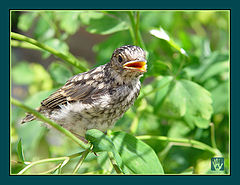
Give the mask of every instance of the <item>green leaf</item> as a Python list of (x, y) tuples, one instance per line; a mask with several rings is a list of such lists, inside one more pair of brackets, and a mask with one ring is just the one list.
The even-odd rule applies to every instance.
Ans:
[(222, 73), (226, 71), (229, 71), (229, 61), (225, 61), (221, 62), (215, 63), (208, 68), (203, 74), (200, 78), (199, 81), (202, 82), (203, 82), (210, 78), (214, 76)]
[(101, 35), (111, 34), (120, 31), (125, 30), (129, 28), (129, 26), (127, 22), (126, 16), (124, 16), (124, 12), (106, 12), (101, 14), (103, 15), (94, 17), (96, 19), (91, 19), (90, 22), (89, 26), (87, 27), (87, 31), (94, 34), (103, 34)]
[(86, 25), (89, 25), (90, 24), (90, 20), (93, 19), (97, 19), (102, 17), (104, 15), (100, 12), (94, 11), (90, 10), (92, 11), (85, 11), (81, 13), (80, 14), (80, 18), (82, 23)]
[(224, 83), (218, 84), (218, 86), (211, 91), (213, 99), (213, 105), (214, 113), (217, 113), (224, 112), (228, 113), (229, 107), (229, 81), (225, 81)]
[(58, 12), (58, 14), (56, 15), (60, 16), (61, 20), (60, 18), (60, 25), (61, 29), (62, 29), (69, 34), (73, 34), (79, 29), (80, 25), (79, 16), (79, 12), (72, 11), (74, 12)]
[(118, 166), (122, 171), (124, 174), (128, 174), (129, 173), (126, 168), (127, 167), (124, 167), (122, 160), (117, 151), (114, 145), (109, 136), (106, 135), (100, 131), (96, 129), (91, 129), (86, 132), (86, 139), (90, 141), (93, 145), (93, 149), (91, 149), (95, 152), (104, 152), (102, 151), (112, 152)]
[(25, 154), (25, 158), (28, 159), (30, 159), (35, 156), (36, 157), (37, 155), (36, 150), (39, 146), (39, 143), (43, 135), (46, 128), (41, 125), (40, 122), (36, 121), (32, 121), (31, 123), (24, 124), (17, 128), (17, 132), (20, 137), (21, 135), (22, 142), (22, 146), (26, 152)]
[(135, 174), (164, 174), (164, 172), (160, 162), (156, 154), (152, 148), (140, 140), (137, 139), (133, 136), (129, 134), (122, 132), (116, 132), (112, 133), (112, 139), (115, 146), (123, 161), (124, 165), (126, 165), (128, 169), (129, 169)]
[(165, 40), (168, 44), (174, 48), (183, 55), (188, 56), (185, 50), (179, 46), (178, 45), (178, 44), (173, 41), (166, 32), (163, 28), (158, 29), (160, 30), (156, 29), (152, 29), (150, 32), (152, 35), (160, 39)]
[[(53, 48), (61, 53), (66, 54), (68, 53), (69, 49), (68, 45), (65, 42), (55, 38), (50, 38), (52, 39), (49, 39), (43, 43)], [(45, 51), (43, 51), (43, 58), (45, 58), (45, 59), (49, 57), (51, 54), (49, 52)]]
[(54, 23), (52, 21), (53, 17), (53, 13), (51, 12), (39, 12), (39, 18), (36, 24), (36, 26), (34, 30), (34, 34), (35, 38), (39, 41), (45, 41), (53, 37), (55, 33), (54, 27), (53, 25)]
[(52, 89), (52, 87), (53, 83), (51, 78), (48, 72), (46, 71), (42, 65), (34, 63), (31, 64), (31, 69), (34, 74), (34, 78), (33, 82), (29, 88), (30, 95), (40, 91), (48, 90)]
[[(211, 67), (211, 66), (216, 64), (218, 66), (214, 66), (221, 69), (216, 71), (221, 72), (224, 67), (226, 70), (227, 64), (217, 64), (215, 63), (223, 62), (228, 60), (228, 54), (224, 54), (217, 52), (212, 52), (210, 56), (206, 57), (204, 57), (201, 61), (200, 59), (200, 63), (197, 63), (187, 67), (183, 69), (190, 77), (195, 77), (197, 81), (198, 80), (202, 78), (204, 80), (209, 77), (216, 74), (214, 71), (214, 67)], [(206, 74), (204, 76), (204, 73), (208, 73)], [(212, 73), (213, 72), (215, 73)], [(208, 76), (205, 76), (206, 75)]]
[(191, 130), (186, 124), (181, 121), (170, 121), (169, 125), (171, 125), (171, 129), (170, 127), (168, 134), (168, 137), (175, 138), (183, 138), (187, 135), (186, 134), (190, 132)]
[(18, 156), (21, 162), (24, 162), (25, 161), (24, 156), (22, 145), (22, 143), (21, 139), (20, 139), (17, 145), (17, 150)]
[(41, 91), (36, 93), (28, 98), (24, 103), (28, 106), (34, 108), (35, 108), (39, 106), (40, 106), (40, 102), (46, 98), (56, 90), (57, 89), (51, 89), (53, 90)]
[(114, 148), (114, 145), (109, 137), (100, 131), (96, 129), (91, 129), (86, 132), (86, 139), (90, 141), (93, 145), (93, 151), (96, 152), (108, 151), (112, 151), (112, 148)]
[(32, 83), (34, 78), (34, 74), (30, 67), (29, 63), (25, 62), (21, 62), (19, 63), (12, 68), (12, 76), (14, 83), (21, 85), (27, 85)]
[(157, 77), (155, 83), (152, 85), (154, 85), (154, 89), (156, 89), (156, 92), (154, 97), (152, 98), (153, 100), (152, 104), (153, 104), (155, 111), (156, 112), (158, 112), (159, 109), (162, 105), (163, 101), (169, 90), (171, 82), (172, 82), (173, 78), (174, 77), (168, 76), (164, 76), (166, 77), (159, 76), (161, 77)]
[(73, 75), (69, 69), (61, 63), (57, 62), (52, 62), (49, 68), (49, 70), (50, 74), (53, 80), (60, 84), (65, 84), (66, 81)]
[(179, 118), (183, 117), (187, 123), (191, 126), (195, 125), (198, 127), (203, 128), (207, 128), (213, 111), (212, 107), (212, 103), (211, 94), (205, 89), (199, 85), (191, 81), (185, 80), (177, 80), (172, 83), (172, 87), (165, 98), (160, 110), (157, 111), (161, 113), (168, 116)]
[(111, 166), (112, 166), (109, 159), (108, 154), (107, 152), (99, 152), (98, 154), (100, 155), (97, 157), (97, 161), (100, 167), (107, 172), (110, 172), (111, 170)]
[(23, 14), (19, 17), (18, 28), (21, 29), (23, 31), (28, 31), (32, 25), (34, 20), (37, 15), (37, 13), (35, 12), (28, 12)]
[(171, 71), (171, 67), (172, 67), (170, 62), (162, 61), (157, 58), (152, 58), (154, 57), (154, 54), (152, 54), (153, 57), (152, 56), (150, 60), (148, 60), (148, 70), (146, 74), (148, 76), (155, 76), (164, 75), (166, 72)]

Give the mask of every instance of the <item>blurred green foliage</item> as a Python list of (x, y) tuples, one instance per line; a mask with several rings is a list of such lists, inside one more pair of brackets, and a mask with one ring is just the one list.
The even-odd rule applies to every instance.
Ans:
[[(138, 12), (120, 11), (82, 11), (31, 11), (23, 12), (11, 11), (12, 23), (17, 23), (17, 28), (22, 34), (27, 35), (41, 43), (45, 44), (64, 54), (69, 52), (71, 46), (66, 41), (81, 28), (92, 34), (108, 35), (107, 39), (92, 48), (96, 55), (96, 66), (106, 63), (110, 58), (114, 49), (123, 45), (132, 44), (138, 44), (146, 50), (148, 57), (148, 71), (141, 80), (143, 83), (140, 95), (134, 106), (117, 122), (113, 131), (124, 131), (136, 136), (142, 135), (157, 136), (166, 136), (172, 138), (183, 138), (196, 140), (218, 149), (225, 158), (225, 173), (229, 173), (229, 79), (230, 58), (229, 45), (229, 22), (230, 16), (229, 11), (205, 11), (201, 10), (195, 11), (142, 11)], [(13, 107), (11, 114), (11, 154), (12, 164), (11, 173), (16, 174), (26, 166), (20, 161), (34, 161), (45, 158), (65, 156), (83, 151), (67, 138), (51, 133), (37, 121), (22, 125), (17, 124), (24, 115), (24, 111), (17, 107)], [(12, 84), (12, 92), (16, 96), (21, 93), (21, 89), (15, 87), (27, 87), (27, 95), (21, 97), (26, 105), (35, 108), (39, 106), (41, 101), (55, 90), (63, 85), (68, 78), (82, 71), (66, 62), (58, 60), (54, 60), (47, 69), (33, 61), (17, 61), (17, 54), (12, 49), (12, 68), (11, 72)], [(144, 140), (147, 145), (142, 143), (138, 144), (140, 155), (148, 147), (157, 154), (146, 156), (142, 154), (143, 160), (149, 158), (154, 161), (159, 160), (166, 174), (212, 174), (210, 163), (213, 154), (206, 150), (193, 148), (184, 144), (153, 139)], [(100, 152), (98, 157), (91, 153), (87, 156), (78, 172), (82, 174), (116, 174), (106, 156), (106, 150)], [(133, 173), (141, 173), (141, 169), (148, 168), (143, 166), (137, 170), (131, 160), (131, 148), (129, 144), (119, 156)], [(28, 173), (39, 173), (55, 167), (54, 163), (47, 163), (31, 169)], [(71, 160), (61, 168), (61, 173), (69, 173), (77, 162), (76, 158)], [(122, 141), (120, 137), (129, 137), (129, 141), (136, 142), (135, 137), (119, 133), (119, 137), (114, 138), (112, 142), (117, 146), (116, 141)], [(26, 47), (13, 40), (11, 45), (28, 49), (37, 49), (31, 45)], [(45, 50), (40, 50), (43, 59), (49, 58), (51, 54)], [(88, 63), (79, 58), (87, 68), (93, 68)], [(49, 172), (55, 174), (60, 173), (59, 168)], [(137, 157), (136, 162), (144, 165)], [(209, 127), (210, 123), (214, 124), (214, 129)], [(116, 160), (118, 166), (121, 161)]]

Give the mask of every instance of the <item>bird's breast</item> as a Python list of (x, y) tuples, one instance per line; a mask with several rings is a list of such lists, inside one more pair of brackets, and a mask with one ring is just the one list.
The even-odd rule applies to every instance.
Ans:
[(98, 98), (100, 99), (96, 99), (91, 103), (83, 103), (81, 102), (69, 103), (66, 105), (61, 106), (61, 109), (56, 111), (51, 117), (53, 119), (69, 130), (74, 130), (82, 136), (86, 130), (94, 128), (98, 129), (102, 131), (105, 131), (113, 126), (117, 120), (123, 116), (123, 115), (130, 107), (133, 104), (139, 93), (140, 87), (140, 82), (135, 83), (126, 84), (113, 88), (109, 88), (109, 91)]

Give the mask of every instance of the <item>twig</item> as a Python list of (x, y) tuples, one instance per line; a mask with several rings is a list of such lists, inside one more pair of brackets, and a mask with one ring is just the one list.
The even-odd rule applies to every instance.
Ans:
[(74, 66), (81, 70), (83, 72), (88, 70), (87, 68), (82, 65), (81, 64), (73, 55), (69, 53), (65, 54), (62, 53), (48, 46), (33, 39), (23, 35), (17, 33), (11, 32), (11, 38), (14, 39), (23, 41), (29, 43), (42, 49), (49, 52), (54, 55), (60, 58)]
[(70, 138), (81, 147), (84, 149), (88, 149), (90, 146), (89, 144), (85, 144), (84, 142), (79, 139), (69, 131), (59, 125), (46, 117), (41, 114), (35, 110), (23, 104), (17, 100), (13, 98), (11, 98), (11, 103), (23, 109), (27, 112), (32, 114), (40, 120), (46, 123), (47, 123), (59, 131), (64, 134), (68, 137)]
[(108, 152), (108, 155), (111, 163), (117, 174), (123, 174), (119, 168), (118, 166), (117, 166), (112, 153), (110, 152)]
[[(59, 161), (63, 160), (63, 162), (56, 166), (59, 167), (61, 166), (62, 167), (71, 159), (79, 156), (84, 152), (80, 152), (69, 156), (64, 157), (54, 158), (43, 159), (38, 161), (32, 162), (27, 166), (21, 170), (18, 174), (19, 175), (20, 175), (26, 172), (27, 170), (36, 165), (45, 163), (50, 162)], [(48, 169), (48, 173), (52, 170), (53, 172), (53, 169), (49, 170)]]
[(78, 170), (81, 166), (84, 160), (87, 156), (90, 151), (89, 149), (88, 149), (84, 151), (78, 163), (74, 169), (73, 172), (73, 174), (76, 174)]
[[(190, 139), (176, 138), (171, 138), (163, 136), (153, 136), (147, 135), (144, 135), (140, 136), (136, 136), (136, 138), (143, 140), (155, 139), (158, 140), (177, 143), (182, 143), (181, 147), (182, 146), (191, 147), (203, 150), (206, 150), (210, 152), (215, 155), (222, 156), (221, 152), (218, 149), (210, 147), (210, 146), (198, 141)], [(186, 144), (186, 143), (190, 145), (184, 145), (184, 143)]]
[(20, 175), (26, 172), (27, 170), (36, 165), (39, 164), (50, 162), (58, 161), (62, 160), (67, 161), (69, 160), (69, 157), (58, 157), (60, 158), (55, 158), (45, 159), (33, 162), (21, 170), (18, 174), (19, 175)]
[(210, 123), (211, 135), (211, 139), (212, 147), (216, 149), (217, 149), (217, 147), (215, 137), (215, 128), (213, 123)]

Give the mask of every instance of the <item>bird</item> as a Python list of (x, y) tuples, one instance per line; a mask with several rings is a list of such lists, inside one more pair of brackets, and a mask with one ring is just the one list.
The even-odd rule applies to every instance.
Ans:
[[(105, 133), (108, 129), (112, 129), (117, 120), (121, 118), (127, 110), (131, 107), (138, 96), (140, 91), (141, 85), (140, 79), (147, 70), (146, 52), (140, 47), (133, 45), (124, 45), (114, 50), (111, 58), (109, 62), (103, 65), (101, 65), (86, 72), (80, 73), (69, 79), (64, 85), (42, 101), (40, 106), (36, 110), (45, 116), (58, 124), (68, 130), (86, 143), (85, 136), (86, 131), (90, 129), (97, 129)], [(21, 123), (29, 122), (37, 119), (34, 115), (27, 113), (26, 117), (22, 119)]]

